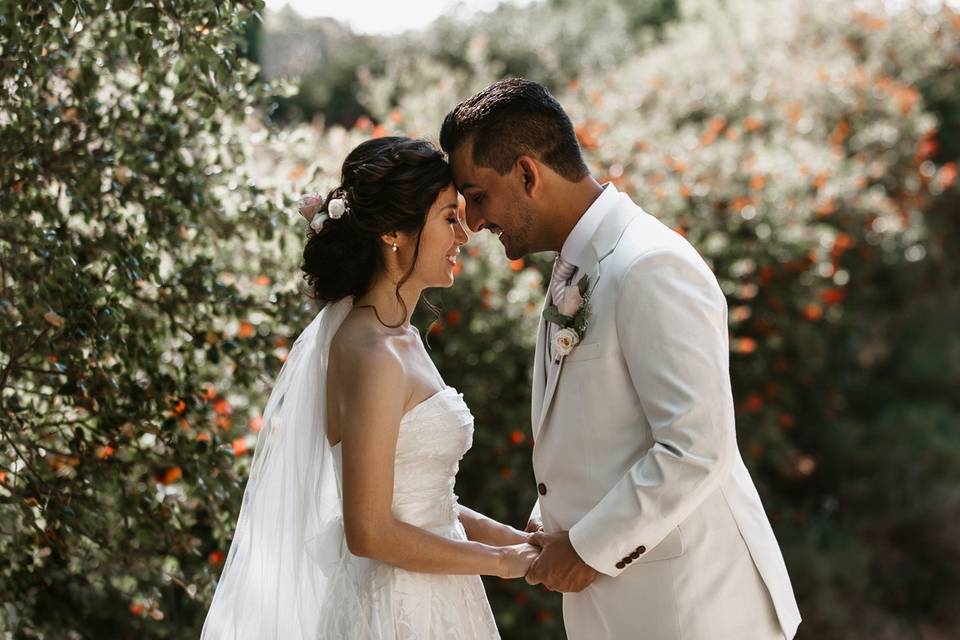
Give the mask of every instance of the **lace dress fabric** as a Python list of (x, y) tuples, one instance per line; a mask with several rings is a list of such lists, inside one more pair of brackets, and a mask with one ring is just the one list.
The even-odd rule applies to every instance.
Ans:
[[(411, 572), (375, 560), (353, 556), (344, 549), (342, 562), (328, 574), (331, 598), (322, 604), (321, 627), (316, 637), (327, 640), (490, 640), (500, 638), (480, 577), (475, 575), (452, 575)], [(458, 499), (453, 490), (460, 460), (472, 445), (473, 418), (461, 395), (449, 386), (410, 410), (401, 421), (396, 451), (393, 512), (398, 519), (451, 539), (466, 540), (466, 534), (458, 518)], [(338, 478), (343, 478), (339, 444), (334, 449)]]

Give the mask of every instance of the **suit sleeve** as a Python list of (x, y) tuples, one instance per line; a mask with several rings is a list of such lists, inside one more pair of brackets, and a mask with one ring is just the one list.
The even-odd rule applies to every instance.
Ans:
[(693, 250), (669, 249), (649, 252), (636, 259), (627, 270), (618, 295), (615, 319), (618, 337), (631, 379), (655, 442), (592, 509), (569, 530), (570, 540), (580, 557), (597, 571), (615, 577), (629, 564), (621, 562), (636, 552), (639, 557), (653, 549), (718, 487), (736, 456), (734, 413), (730, 383), (726, 301), (712, 273)]

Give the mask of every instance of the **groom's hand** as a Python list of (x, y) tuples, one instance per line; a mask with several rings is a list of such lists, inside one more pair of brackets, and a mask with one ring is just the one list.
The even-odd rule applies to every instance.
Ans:
[(530, 533), (540, 532), (543, 531), (543, 523), (541, 518), (535, 517), (531, 517), (526, 525), (525, 532)]
[(582, 561), (570, 542), (568, 532), (564, 531), (550, 534), (539, 531), (531, 536), (531, 543), (541, 548), (541, 553), (527, 571), (526, 580), (531, 585), (542, 584), (552, 591), (565, 592), (579, 592), (591, 584), (599, 574), (591, 567)]

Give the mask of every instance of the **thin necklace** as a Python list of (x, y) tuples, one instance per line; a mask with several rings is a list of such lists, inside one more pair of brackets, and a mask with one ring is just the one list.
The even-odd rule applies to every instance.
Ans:
[(399, 328), (403, 325), (402, 321), (400, 325), (390, 325), (384, 322), (380, 316), (378, 310), (374, 305), (370, 304), (366, 304), (364, 305), (358, 305), (358, 308), (370, 308), (373, 310), (376, 317), (379, 322), (385, 327), (393, 329)]

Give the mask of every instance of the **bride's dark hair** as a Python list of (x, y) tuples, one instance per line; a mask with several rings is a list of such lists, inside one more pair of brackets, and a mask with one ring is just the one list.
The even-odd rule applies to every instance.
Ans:
[(429, 141), (402, 137), (382, 137), (363, 142), (349, 153), (342, 165), (340, 185), (329, 192), (316, 216), (327, 213), (330, 200), (342, 197), (347, 209), (340, 219), (328, 219), (318, 233), (309, 227), (301, 268), (314, 298), (322, 302), (336, 301), (350, 295), (357, 297), (367, 292), (379, 270), (384, 268), (381, 235), (395, 231), (417, 236), (417, 240), (411, 267), (397, 285), (397, 297), (405, 311), (399, 287), (410, 277), (419, 256), (420, 237), (429, 210), (441, 191), (453, 183), (452, 172), (441, 151)]

